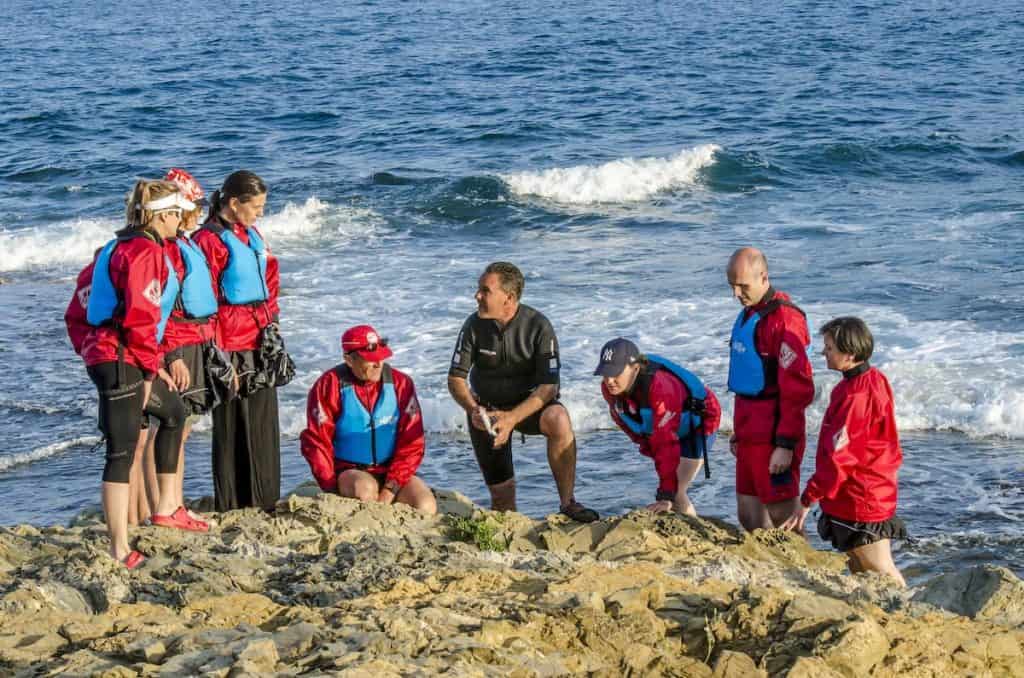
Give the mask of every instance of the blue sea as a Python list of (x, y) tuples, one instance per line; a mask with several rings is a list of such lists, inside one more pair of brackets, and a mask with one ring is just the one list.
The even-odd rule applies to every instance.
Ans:
[[(310, 477), (298, 449), (306, 391), (321, 372), (338, 362), (340, 332), (368, 321), (391, 339), (394, 365), (415, 377), (429, 433), (422, 474), (430, 483), (485, 500), (461, 413), (446, 392), (445, 376), (459, 326), (474, 307), (475, 278), (490, 260), (515, 261), (527, 275), (524, 302), (544, 311), (557, 329), (564, 357), (563, 390), (579, 439), (578, 499), (612, 515), (653, 501), (654, 469), (610, 423), (592, 369), (603, 341), (622, 334), (697, 371), (723, 399), (725, 429), (731, 428), (732, 397), (725, 395), (728, 332), (739, 307), (725, 283), (724, 266), (734, 248), (752, 243), (767, 252), (772, 282), (803, 306), (812, 329), (841, 313), (864, 317), (876, 335), (876, 363), (893, 383), (905, 456), (899, 510), (913, 536), (895, 554), (911, 581), (983, 561), (1024, 572), (1024, 228), (1024, 97), (1021, 83), (1024, 4), (991, 2), (984, 10), (954, 2), (490, 3), (450, 1), (293, 4), (238, 2), (132, 6), (7, 0), (0, 16), (0, 394), (0, 524), (63, 522), (97, 501), (103, 456), (95, 423), (95, 393), (66, 337), (62, 317), (76, 274), (121, 223), (124, 196), (137, 177), (157, 177), (173, 166), (188, 168), (211, 193), (233, 169), (253, 169), (271, 185), (263, 229), (282, 265), (282, 329), (299, 374), (280, 394), (284, 490)], [(515, 446), (521, 509), (536, 517), (555, 510), (557, 500), (540, 439)], [(697, 479), (692, 496), (700, 512), (734, 520), (732, 457), (721, 448), (712, 454), (712, 480)], [(211, 493), (209, 420), (188, 441), (186, 492), (191, 498)], [(813, 471), (813, 444), (837, 374), (827, 372), (814, 338), (817, 399), (809, 411), (810, 448), (803, 476)]]

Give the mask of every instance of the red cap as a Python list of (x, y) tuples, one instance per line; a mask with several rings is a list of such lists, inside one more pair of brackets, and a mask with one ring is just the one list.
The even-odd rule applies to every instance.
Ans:
[(197, 204), (203, 204), (205, 195), (198, 181), (189, 173), (183, 169), (173, 168), (166, 175), (165, 180), (176, 184), (185, 198)]
[(379, 336), (371, 325), (359, 325), (346, 330), (342, 336), (342, 349), (344, 353), (356, 352), (365, 360), (372, 362), (382, 361), (392, 356), (392, 352), (387, 345), (387, 339)]

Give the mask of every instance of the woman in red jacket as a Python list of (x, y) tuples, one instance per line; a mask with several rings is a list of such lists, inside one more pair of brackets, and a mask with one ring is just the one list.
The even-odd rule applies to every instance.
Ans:
[(278, 261), (271, 253), (255, 223), (262, 216), (267, 198), (267, 185), (255, 173), (239, 170), (228, 176), (220, 189), (211, 196), (207, 222), (191, 237), (204, 254), (217, 291), (219, 305), (216, 317), (216, 342), (228, 354), (241, 383), (239, 396), (213, 407), (213, 462), (215, 505), (218, 512), (253, 506), (272, 510), (280, 496), (280, 438), (277, 392), (273, 385), (269, 385), (257, 361), (263, 335), (268, 328), (277, 331), (279, 281)]
[(655, 501), (646, 508), (654, 512), (674, 511), (681, 514), (696, 516), (696, 511), (688, 496), (688, 487), (707, 458), (718, 428), (721, 410), (716, 397), (695, 375), (669, 360), (653, 355), (642, 355), (634, 343), (624, 338), (617, 338), (606, 343), (601, 350), (599, 363), (593, 374), (602, 377), (601, 390), (612, 418), (622, 431), (639, 446), (640, 453), (652, 459), (659, 478)]
[(802, 531), (806, 517), (814, 503), (821, 502), (818, 534), (847, 555), (850, 572), (874, 571), (888, 575), (905, 587), (905, 581), (892, 559), (890, 541), (906, 537), (905, 525), (896, 515), (898, 470), (903, 460), (896, 427), (892, 390), (885, 376), (868, 362), (873, 350), (873, 338), (864, 321), (853, 317), (840, 317), (827, 322), (820, 330), (825, 346), (823, 353), (830, 369), (842, 372), (843, 378), (834, 389), (819, 434), (815, 471), (801, 497), (801, 505), (781, 527)]
[(127, 227), (97, 253), (96, 260), (80, 274), (78, 286), (64, 316), (74, 348), (82, 357), (99, 394), (99, 426), (106, 439), (106, 462), (103, 473), (102, 500), (111, 542), (110, 554), (132, 570), (144, 561), (144, 555), (129, 548), (127, 534), (130, 494), (129, 482), (144, 414), (156, 416), (161, 425), (155, 441), (157, 478), (164, 495), (152, 518), (155, 524), (165, 524), (178, 507), (173, 502), (173, 487), (184, 418), (184, 406), (168, 374), (162, 369), (159, 340), (178, 289), (163, 254), (162, 240), (176, 233), (185, 202), (175, 185), (158, 181), (138, 181), (127, 202)]

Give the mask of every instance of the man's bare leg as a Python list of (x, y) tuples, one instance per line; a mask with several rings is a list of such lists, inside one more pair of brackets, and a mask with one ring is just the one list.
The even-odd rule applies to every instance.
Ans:
[(405, 486), (400, 490), (395, 499), (396, 502), (406, 504), (427, 515), (433, 515), (437, 513), (437, 506), (435, 497), (425, 482), (416, 476), (413, 476)]
[[(771, 523), (770, 527), (779, 527), (787, 520), (800, 505), (799, 497), (794, 497), (790, 499), (765, 505), (765, 508), (769, 516)], [(800, 535), (807, 536), (801, 530)]]
[(369, 473), (356, 469), (348, 469), (339, 474), (337, 484), (338, 494), (344, 497), (355, 498), (365, 502), (376, 501), (379, 493), (377, 480)]
[(757, 529), (769, 529), (773, 527), (772, 520), (765, 506), (757, 496), (741, 494), (737, 494), (737, 512), (739, 521), (742, 527), (748, 532)]
[(564, 406), (558, 404), (547, 407), (543, 412), (540, 419), (540, 430), (547, 440), (547, 451), (548, 461), (556, 483), (561, 506), (566, 506), (573, 500), (574, 494), (576, 463), (576, 443), (570, 419)]
[(891, 550), (891, 542), (888, 538), (874, 543), (852, 549), (847, 555), (851, 563), (856, 560), (861, 572), (869, 571), (878, 572), (894, 579), (902, 587), (906, 587), (906, 582), (893, 560)]
[(516, 486), (515, 477), (498, 484), (487, 486), (491, 496), (491, 509), (497, 511), (516, 511)]

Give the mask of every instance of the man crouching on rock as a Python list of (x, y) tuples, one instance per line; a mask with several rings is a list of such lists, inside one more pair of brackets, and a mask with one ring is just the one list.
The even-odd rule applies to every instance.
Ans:
[(383, 362), (393, 355), (385, 340), (368, 324), (347, 329), (342, 337), (344, 363), (329, 370), (319, 377), (309, 393), (307, 407), (307, 427), (301, 434), (301, 451), (321, 489), (364, 501), (397, 502), (407, 504), (429, 515), (437, 513), (436, 502), (430, 488), (414, 474), (422, 461), (425, 447), (423, 422), (413, 382), (410, 377)]

